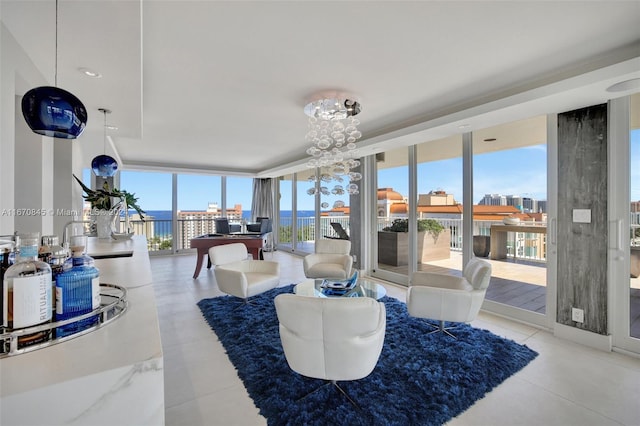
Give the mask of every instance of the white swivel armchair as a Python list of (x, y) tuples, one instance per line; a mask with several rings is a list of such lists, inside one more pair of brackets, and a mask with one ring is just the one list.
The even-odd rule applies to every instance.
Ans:
[(491, 275), (491, 263), (477, 258), (472, 258), (464, 268), (462, 277), (439, 273), (418, 271), (413, 273), (406, 297), (407, 308), (410, 315), (415, 317), (432, 319), (439, 321), (439, 326), (433, 332), (443, 332), (455, 338), (445, 327), (445, 321), (469, 323), (476, 318), (484, 299)]
[(347, 240), (327, 239), (321, 239), (316, 242), (315, 247), (315, 253), (305, 256), (303, 263), (304, 273), (307, 278), (319, 278), (346, 279), (351, 276), (351, 272), (353, 263), (353, 259), (350, 254), (351, 246), (351, 242)]
[(219, 287), (222, 292), (238, 297), (247, 302), (248, 298), (274, 288), (278, 286), (280, 279), (279, 263), (273, 261), (257, 260), (248, 259), (248, 252), (246, 246), (241, 243), (233, 243), (209, 248), (209, 255), (212, 265), (215, 265), (214, 273)]
[(376, 366), (383, 347), (386, 325), (386, 314), (385, 305), (371, 298), (330, 298), (308, 297), (290, 294), (280, 294), (274, 299), (279, 325), (280, 337), (288, 365), (294, 371), (304, 376), (326, 380), (337, 388), (352, 404), (357, 405), (336, 382), (357, 380), (368, 376)]

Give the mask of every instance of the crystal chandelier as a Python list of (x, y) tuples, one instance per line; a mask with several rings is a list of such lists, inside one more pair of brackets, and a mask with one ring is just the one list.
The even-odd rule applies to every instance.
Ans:
[[(362, 179), (361, 173), (352, 171), (360, 165), (356, 142), (363, 134), (356, 128), (361, 122), (355, 117), (361, 110), (360, 104), (356, 101), (348, 99), (329, 98), (313, 101), (305, 106), (304, 111), (309, 117), (309, 130), (305, 139), (312, 144), (306, 151), (312, 158), (308, 160), (307, 167), (320, 169), (319, 176), (310, 176), (309, 181), (314, 183), (314, 187), (306, 191), (310, 195), (316, 195), (318, 190), (315, 184), (318, 179), (320, 180), (319, 192), (323, 195), (332, 195), (340, 196), (346, 193), (352, 195), (360, 193), (356, 182)], [(334, 208), (344, 207), (344, 202), (336, 201)], [(335, 181), (334, 187), (329, 188), (331, 181)], [(323, 202), (322, 207), (327, 208), (328, 204)]]

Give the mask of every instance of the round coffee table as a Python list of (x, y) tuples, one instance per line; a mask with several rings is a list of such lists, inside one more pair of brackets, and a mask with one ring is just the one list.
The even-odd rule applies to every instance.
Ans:
[(386, 295), (386, 290), (381, 284), (364, 278), (358, 278), (356, 286), (342, 295), (328, 295), (324, 293), (322, 287), (323, 279), (309, 279), (300, 283), (294, 287), (294, 293), (302, 296), (321, 297), (369, 297), (378, 300)]

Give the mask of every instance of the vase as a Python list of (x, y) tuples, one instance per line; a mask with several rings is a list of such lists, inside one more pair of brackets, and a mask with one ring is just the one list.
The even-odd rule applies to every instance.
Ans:
[(96, 226), (96, 234), (99, 239), (111, 239), (112, 233), (116, 231), (115, 223), (119, 216), (119, 209), (113, 209), (111, 210), (96, 210), (94, 214), (94, 218)]

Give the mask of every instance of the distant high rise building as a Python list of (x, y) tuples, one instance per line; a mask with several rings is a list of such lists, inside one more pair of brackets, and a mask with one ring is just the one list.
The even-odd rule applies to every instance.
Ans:
[(493, 205), (504, 206), (508, 205), (506, 196), (505, 196), (498, 194), (486, 194), (483, 198), (478, 204), (481, 205)]
[(630, 202), (630, 211), (631, 213), (635, 213), (640, 212), (640, 201)]
[(225, 215), (217, 203), (209, 203), (206, 211), (178, 211), (177, 215), (178, 223), (178, 238), (182, 243), (182, 247), (189, 248), (191, 239), (204, 234), (215, 233), (215, 223), (214, 219), (224, 217), (228, 218), (231, 221), (238, 221), (242, 220), (242, 204), (236, 204), (233, 209), (227, 207)]
[(538, 211), (535, 213), (547, 213), (547, 201), (545, 200), (539, 200), (538, 203)]
[(547, 205), (546, 200), (537, 200), (533, 198), (516, 195), (509, 195), (505, 196), (500, 194), (486, 194), (480, 201), (478, 204), (481, 205), (506, 206), (514, 206), (524, 213), (547, 213)]
[(522, 211), (523, 207), (523, 197), (516, 195), (510, 195), (506, 196), (507, 205), (511, 206), (515, 206), (517, 208)]
[(532, 198), (525, 197), (524, 199), (523, 197), (523, 211), (529, 213), (529, 212), (534, 213), (538, 212), (538, 201)]

